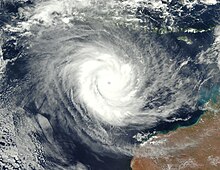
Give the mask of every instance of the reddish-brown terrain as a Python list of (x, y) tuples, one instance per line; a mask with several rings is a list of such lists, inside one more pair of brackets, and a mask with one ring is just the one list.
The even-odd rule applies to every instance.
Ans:
[(159, 170), (163, 169), (166, 170), (170, 169), (193, 170), (220, 170), (220, 118), (219, 105), (215, 104), (209, 107), (215, 108), (215, 111), (208, 111), (202, 116), (197, 124), (189, 127), (183, 127), (165, 134), (159, 134), (143, 144), (137, 151), (136, 155), (133, 159), (131, 163), (132, 170)]

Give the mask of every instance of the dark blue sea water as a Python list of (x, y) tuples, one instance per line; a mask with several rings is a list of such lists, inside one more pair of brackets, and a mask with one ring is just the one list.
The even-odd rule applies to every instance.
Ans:
[[(22, 82), (29, 73), (29, 67), (27, 59), (32, 57), (26, 52), (25, 39), (21, 38), (15, 33), (5, 31), (3, 35), (3, 43), (2, 48), (4, 60), (17, 58), (15, 61), (9, 62), (6, 67), (5, 75), (1, 81), (0, 89), (1, 95), (0, 101), (2, 101), (1, 107), (7, 107), (9, 100), (14, 100), (17, 106), (23, 105), (23, 98), (28, 101), (23, 107), (28, 117), (34, 120), (37, 114), (41, 114), (54, 124), (52, 126), (56, 145), (58, 145), (60, 152), (56, 155), (44, 154), (46, 162), (41, 161), (41, 165), (46, 169), (50, 168), (56, 170), (58, 166), (68, 169), (69, 166), (80, 162), (85, 165), (88, 169), (95, 170), (129, 170), (132, 156), (126, 156), (122, 154), (111, 153), (101, 148), (97, 153), (89, 146), (80, 141), (80, 138), (76, 132), (67, 126), (62, 126), (63, 124), (59, 122), (59, 117), (52, 118), (50, 112), (63, 112), (67, 117), (65, 121), (74, 121), (70, 114), (61, 100), (59, 108), (55, 106), (50, 111), (50, 99), (46, 96), (37, 96), (36, 99), (42, 99), (41, 104), (33, 97), (28, 97), (37, 89), (36, 85), (40, 82), (32, 82), (32, 78), (28, 76), (29, 91), (26, 91), (27, 94), (23, 94), (24, 89), (27, 90), (27, 88), (22, 87)], [(207, 7), (204, 13), (204, 5), (196, 5), (192, 11), (183, 8), (182, 17), (176, 20), (175, 26), (184, 28), (178, 32), (169, 32), (165, 34), (151, 33), (158, 43), (162, 45), (166, 51), (172, 54), (171, 58), (175, 59), (175, 54), (182, 54), (178, 57), (187, 57), (191, 58), (190, 65), (190, 69), (185, 69), (180, 73), (184, 78), (192, 75), (199, 76), (197, 80), (203, 80), (207, 75), (206, 71), (214, 66), (205, 66), (196, 62), (196, 58), (198, 54), (210, 48), (215, 39), (213, 29), (219, 21), (219, 5)], [(161, 120), (154, 126), (146, 129), (142, 128), (141, 131), (146, 133), (150, 132), (154, 135), (160, 132), (165, 133), (182, 126), (190, 126), (196, 123), (204, 111), (198, 108), (205, 106), (203, 105), (211, 99), (215, 102), (219, 91), (218, 79), (214, 78), (207, 81), (200, 89), (199, 94), (200, 96), (196, 104), (198, 110), (191, 110), (188, 106), (184, 106), (166, 120)], [(11, 19), (17, 15), (19, 7), (32, 4), (30, 0), (25, 3), (1, 3), (2, 7), (0, 11), (0, 26), (3, 27), (6, 23), (15, 24), (16, 20)], [(159, 22), (151, 22), (153, 27), (161, 27), (160, 20), (157, 13), (153, 13), (150, 9), (137, 8), (137, 18), (147, 18), (150, 16)], [(138, 143), (131, 137), (140, 131), (129, 126), (124, 132), (127, 136), (123, 138), (133, 144)], [(36, 134), (37, 139), (45, 146), (51, 145), (47, 140), (43, 131)], [(195, 33), (187, 33), (182, 31), (188, 28), (194, 28), (200, 30), (207, 30), (207, 31)], [(177, 40), (181, 36), (186, 36), (194, 42), (188, 45), (186, 42)], [(175, 9), (181, 4), (175, 3), (170, 5), (170, 12), (175, 15)], [(8, 95), (10, 89), (14, 89), (16, 85), (18, 92)], [(48, 112), (42, 112), (42, 108), (48, 108)], [(200, 68), (205, 68), (204, 73)], [(17, 57), (22, 55), (19, 59)], [(13, 38), (17, 36), (18, 38)]]

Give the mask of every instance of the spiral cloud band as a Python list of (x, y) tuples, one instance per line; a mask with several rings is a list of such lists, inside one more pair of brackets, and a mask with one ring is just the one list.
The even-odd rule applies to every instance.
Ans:
[[(210, 78), (216, 70), (197, 60), (195, 56), (188, 55), (177, 42), (175, 37), (147, 32), (140, 27), (127, 27), (131, 22), (128, 14), (124, 20), (122, 10), (126, 4), (122, 2), (112, 4), (96, 1), (77, 5), (68, 1), (56, 1), (52, 0), (40, 2), (36, 6), (34, 12), (29, 14), (29, 20), (20, 23), (25, 29), (19, 40), (23, 43), (21, 55), (19, 61), (23, 64), (17, 66), (24, 75), (19, 82), (20, 89), (16, 91), (17, 98), (15, 104), (19, 103), (21, 108), (37, 108), (31, 112), (43, 115), (52, 127), (54, 134), (66, 134), (70, 142), (74, 141), (85, 144), (94, 151), (103, 154), (109, 152), (132, 155), (135, 145), (132, 137), (139, 132), (153, 127), (162, 121), (176, 121), (175, 114), (179, 116), (198, 110), (199, 90)], [(113, 18), (117, 18), (126, 23), (121, 25), (115, 24)], [(104, 13), (107, 8), (109, 13)], [(118, 8), (112, 8), (116, 4)], [(48, 141), (56, 141), (56, 138)], [(80, 4), (81, 0), (76, 2)]]
[[(103, 39), (106, 33), (95, 33), (92, 29), (84, 40), (84, 38), (80, 41), (77, 39), (72, 38), (71, 43), (59, 49), (65, 59), (61, 64), (58, 75), (57, 75), (62, 82), (62, 88), (68, 95), (68, 97), (82, 115), (86, 115), (95, 120), (116, 126), (125, 126), (131, 124), (141, 124), (146, 123), (150, 125), (155, 123), (157, 117), (164, 117), (169, 116), (169, 113), (162, 113), (165, 112), (152, 109), (153, 111), (144, 110), (146, 96), (151, 92), (145, 86), (146, 80), (151, 72), (147, 72), (149, 61), (143, 57), (139, 51), (139, 49), (126, 38), (126, 41), (122, 39), (120, 40), (124, 47), (120, 47), (122, 44), (116, 44), (119, 42), (113, 41), (109, 43), (107, 39)], [(179, 107), (172, 104), (170, 104), (170, 110), (173, 111)], [(92, 41), (86, 42), (91, 35), (94, 39)], [(94, 36), (101, 36), (101, 39), (94, 38)], [(167, 74), (162, 69), (160, 74)], [(162, 83), (155, 80), (154, 84)], [(166, 79), (165, 75), (161, 76)], [(173, 84), (174, 80), (170, 80)], [(178, 105), (182, 105), (181, 101)], [(144, 120), (143, 117), (147, 117)]]
[[(105, 147), (106, 151), (117, 152), (131, 155), (133, 146), (130, 143), (130, 139), (136, 132), (156, 125), (159, 121), (164, 120), (176, 113), (182, 108), (190, 110), (196, 109), (196, 102), (199, 98), (196, 94), (202, 83), (197, 81), (199, 71), (195, 70), (195, 75), (189, 75), (188, 69), (190, 69), (190, 59), (183, 60), (179, 54), (175, 55), (167, 52), (165, 47), (157, 43), (155, 35), (148, 35), (142, 36), (142, 32), (139, 32), (140, 37), (136, 36), (132, 36), (136, 31), (131, 32), (121, 28), (105, 27), (98, 27), (91, 22), (81, 24), (77, 23), (67, 29), (61, 27), (42, 29), (40, 34), (31, 42), (28, 52), (29, 56), (27, 60), (29, 64), (28, 71), (32, 78), (32, 82), (36, 82), (37, 89), (27, 99), (35, 102), (38, 106), (42, 105), (41, 112), (45, 113), (49, 112), (55, 122), (59, 119), (60, 124), (67, 129), (71, 129), (72, 133), (76, 133), (82, 141), (90, 146), (96, 151), (104, 152), (101, 148)], [(46, 96), (48, 104), (41, 104), (43, 95)]]
[[(114, 51), (114, 49), (105, 49), (109, 46), (102, 47), (98, 47), (87, 45), (72, 55), (73, 59), (72, 63), (68, 63), (63, 69), (60, 74), (61, 78), (65, 79), (63, 87), (68, 91), (69, 91), (72, 102), (76, 104), (80, 104), (85, 110), (88, 110), (88, 114), (93, 117), (101, 120), (112, 125), (126, 125), (135, 120), (136, 119), (131, 120), (138, 114), (140, 108), (143, 103), (141, 100), (140, 96), (137, 96), (137, 91), (141, 88), (142, 82), (137, 79), (143, 76), (144, 70), (143, 70), (142, 74), (140, 68), (135, 67), (135, 64), (128, 61), (130, 59), (122, 58), (125, 56), (117, 56)], [(72, 90), (73, 86), (76, 90), (74, 91)]]

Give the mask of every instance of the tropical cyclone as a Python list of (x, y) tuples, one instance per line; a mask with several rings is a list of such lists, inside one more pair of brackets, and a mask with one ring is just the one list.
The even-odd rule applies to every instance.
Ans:
[[(140, 132), (158, 125), (161, 121), (166, 122), (184, 121), (190, 117), (190, 113), (202, 109), (197, 104), (203, 85), (209, 86), (213, 81), (218, 81), (219, 70), (215, 62), (211, 68), (204, 58), (198, 58), (187, 53), (179, 46), (179, 42), (173, 37), (169, 35), (159, 35), (155, 33), (145, 31), (138, 21), (136, 14), (138, 5), (150, 7), (155, 4), (155, 12), (162, 9), (152, 1), (150, 5), (137, 1), (104, 1), (100, 0), (94, 1), (46, 0), (48, 1), (37, 1), (30, 6), (18, 8), (17, 18), (12, 17), (12, 24), (5, 24), (4, 28), (5, 44), (4, 49), (11, 47), (20, 47), (13, 59), (9, 63), (1, 81), (2, 92), (1, 99), (3, 110), (13, 114), (14, 123), (17, 131), (16, 135), (29, 141), (27, 135), (34, 136), (40, 141), (43, 148), (39, 147), (40, 152), (36, 154), (41, 162), (56, 166), (74, 166), (78, 152), (85, 151), (85, 156), (97, 157), (97, 163), (102, 157), (127, 156), (133, 156), (134, 152), (140, 141), (136, 141), (133, 136)], [(32, 142), (29, 142), (31, 146), (27, 145), (31, 153), (34, 149)], [(25, 145), (17, 139), (18, 149)], [(9, 55), (6, 50), (2, 52), (4, 56)], [(84, 160), (79, 153), (79, 162)], [(165, 10), (164, 4), (160, 2)], [(131, 23), (131, 27), (126, 27)], [(184, 115), (185, 119), (180, 116)]]
[[(33, 82), (38, 82), (36, 91), (32, 95), (28, 96), (29, 100), (41, 101), (41, 97), (46, 95), (49, 100), (49, 106), (46, 111), (42, 111), (47, 108), (41, 107), (42, 112), (48, 112), (48, 108), (53, 108), (55, 102), (60, 110), (66, 109), (73, 120), (69, 120), (68, 125), (64, 120), (66, 115), (61, 112), (55, 114), (65, 116), (60, 121), (75, 131), (86, 144), (102, 147), (112, 152), (117, 152), (130, 155), (133, 151), (133, 146), (122, 137), (113, 135), (116, 133), (123, 135), (129, 129), (135, 131), (142, 128), (151, 127), (161, 120), (165, 120), (184, 106), (185, 109), (196, 109), (195, 102), (198, 98), (191, 90), (193, 86), (195, 90), (200, 87), (194, 76), (182, 80), (182, 74), (179, 74), (184, 67), (187, 68), (187, 61), (179, 64), (158, 45), (153, 40), (146, 36), (142, 38), (132, 37), (130, 33), (125, 30), (111, 27), (98, 28), (91, 23), (75, 25), (70, 29), (64, 29), (58, 26), (47, 29), (43, 29), (41, 33), (34, 41), (30, 41), (31, 46), (28, 50), (29, 56), (34, 56), (27, 58), (30, 67), (28, 71), (32, 78)], [(114, 140), (122, 141), (121, 145), (113, 144)], [(143, 46), (147, 41), (151, 46)], [(112, 126), (115, 127), (110, 131), (107, 130)], [(92, 142), (86, 138), (93, 138)], [(139, 44), (134, 44), (135, 40)]]
[(143, 102), (139, 96), (137, 96), (138, 91), (143, 85), (142, 78), (145, 73), (145, 69), (141, 63), (137, 65), (138, 61), (134, 64), (131, 57), (128, 53), (124, 54), (122, 53), (116, 54), (116, 52), (120, 50), (110, 44), (100, 44), (103, 42), (94, 42), (95, 45), (84, 45), (81, 47), (77, 47), (76, 53), (68, 59), (68, 62), (60, 72), (59, 76), (62, 78), (63, 84), (63, 88), (68, 92), (72, 101), (75, 105), (79, 104), (83, 108), (92, 116), (112, 125), (127, 125), (133, 121), (137, 124), (141, 122), (134, 119), (143, 105)]

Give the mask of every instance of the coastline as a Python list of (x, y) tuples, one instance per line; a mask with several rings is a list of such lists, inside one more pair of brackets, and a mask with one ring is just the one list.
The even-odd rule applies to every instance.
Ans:
[(210, 107), (216, 110), (206, 111), (194, 125), (187, 127), (182, 127), (164, 134), (159, 134), (154, 137), (141, 146), (137, 151), (135, 156), (131, 162), (131, 168), (134, 170), (148, 170), (167, 169), (171, 168), (178, 169), (210, 169), (217, 170), (220, 165), (220, 150), (218, 149), (220, 145), (220, 129), (219, 125), (220, 121), (220, 111), (219, 113), (220, 104), (209, 103)]

